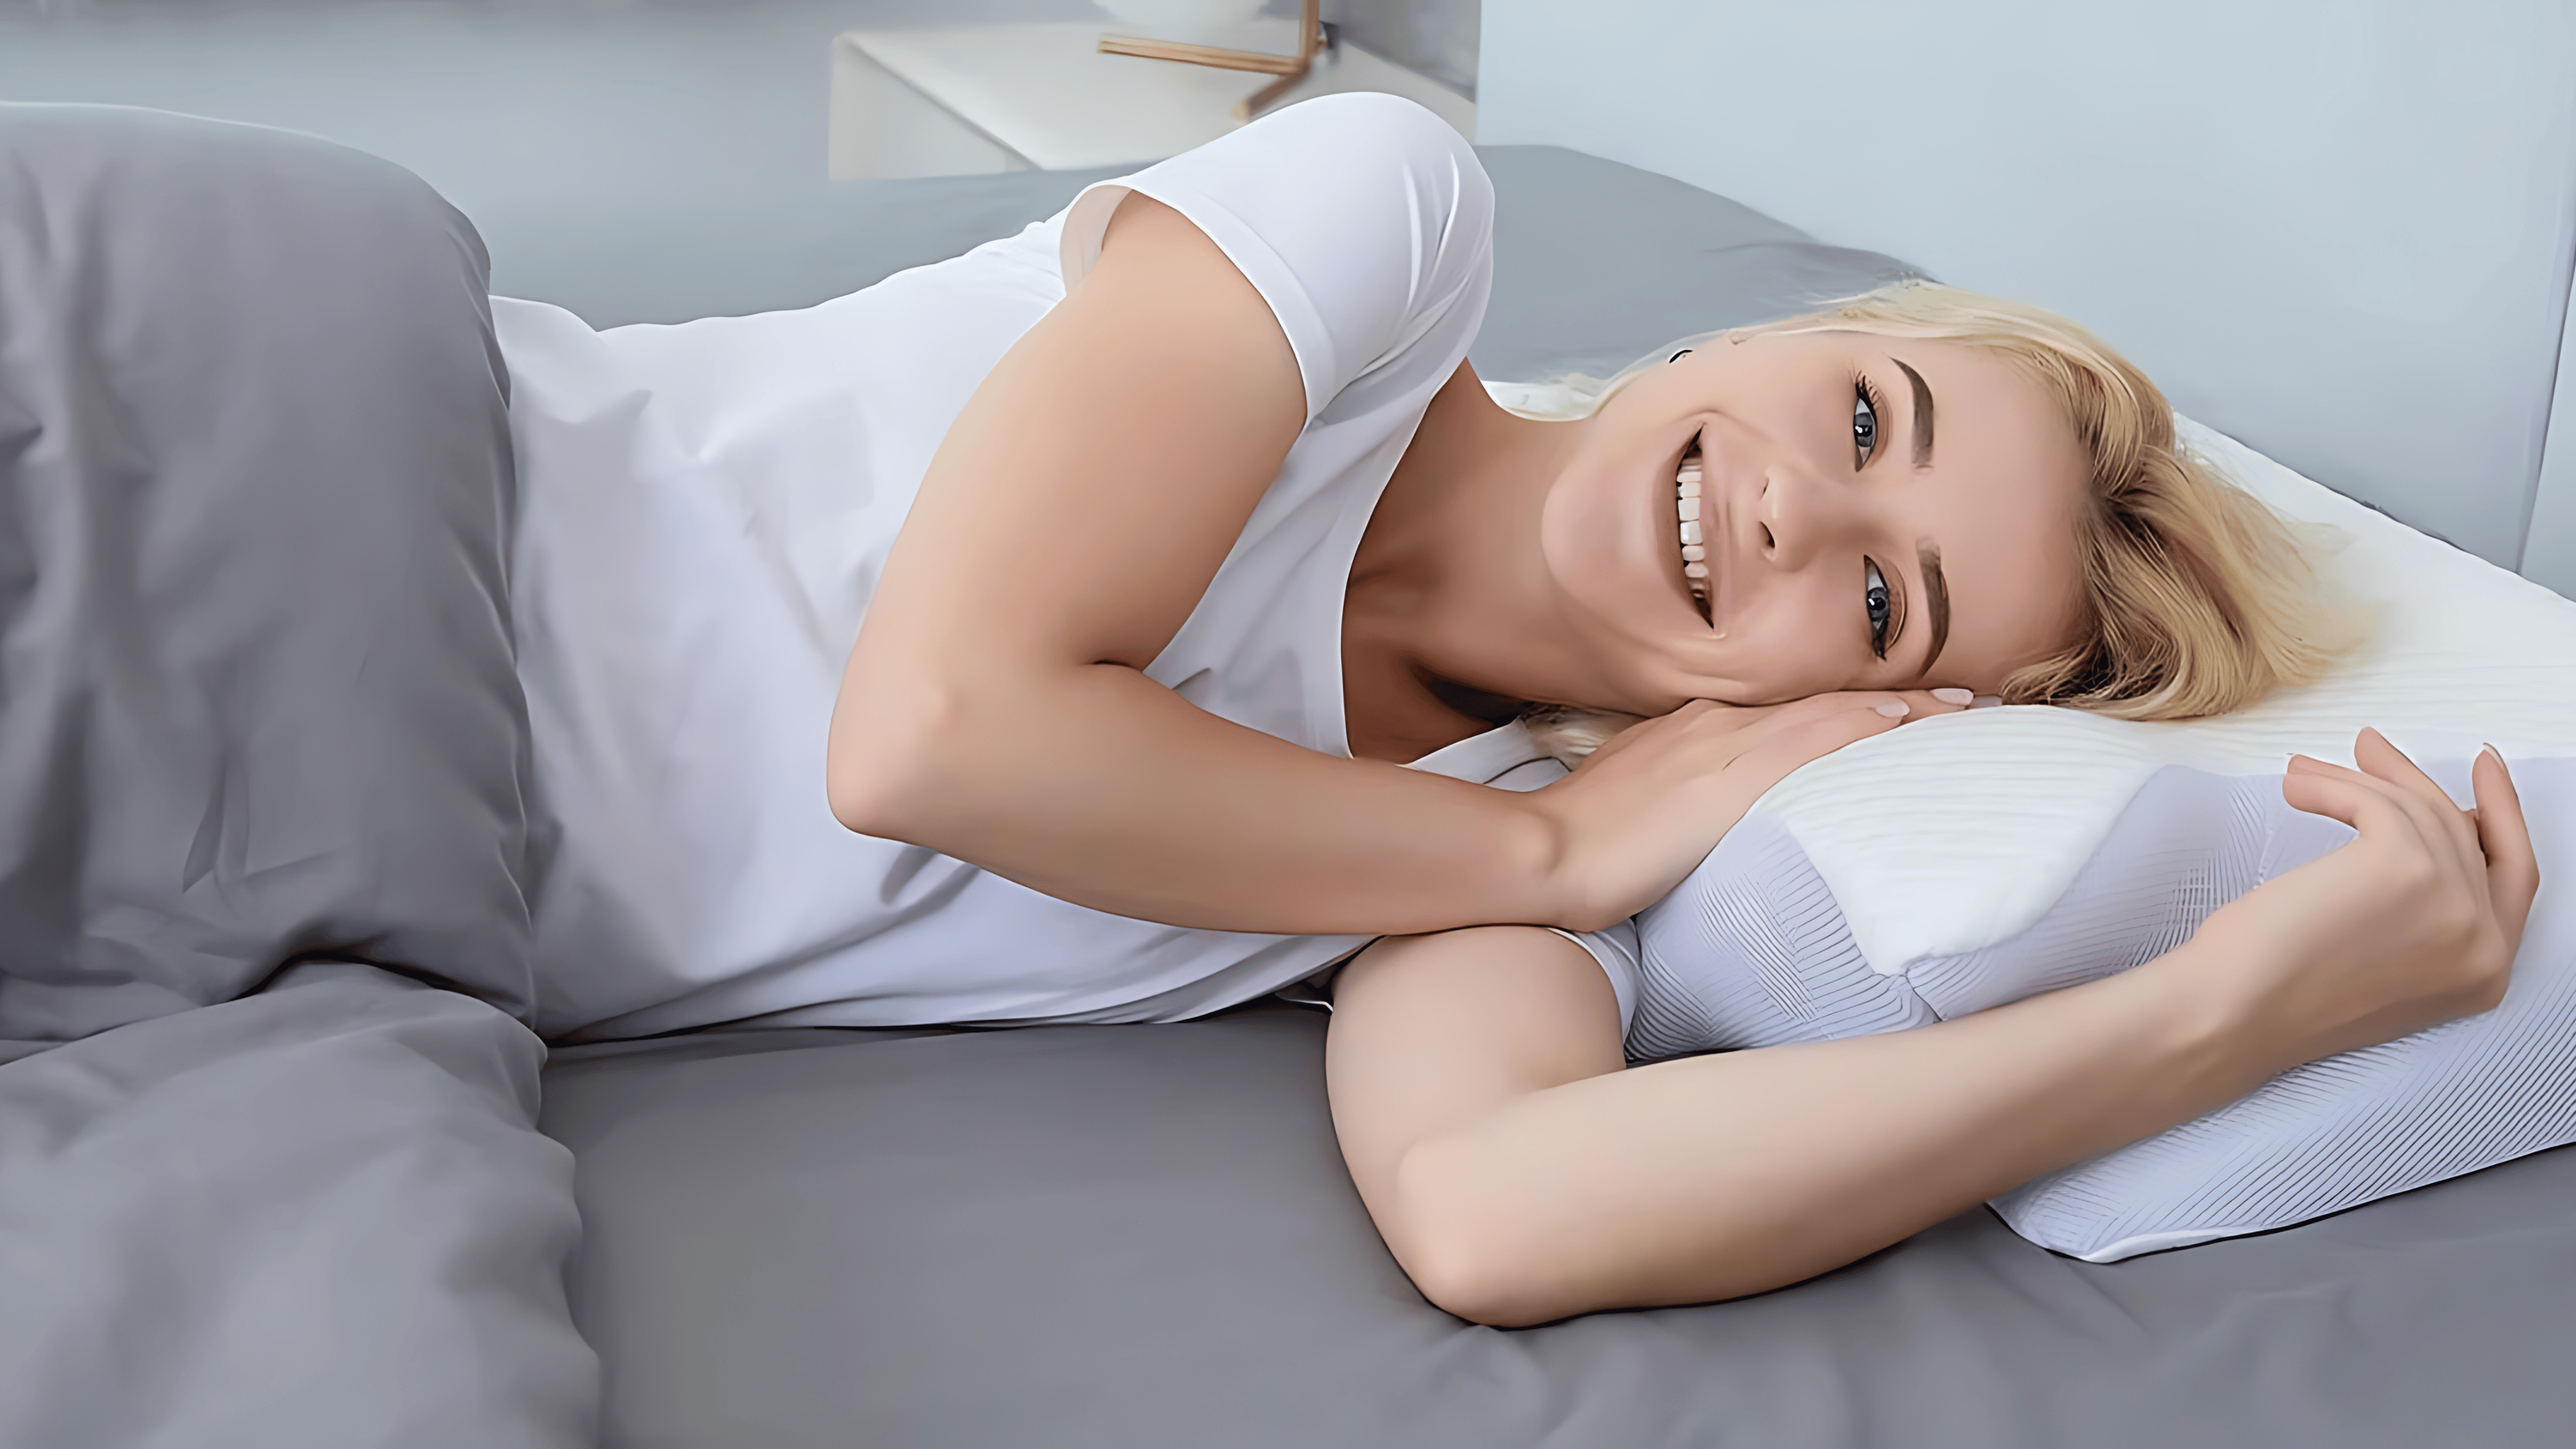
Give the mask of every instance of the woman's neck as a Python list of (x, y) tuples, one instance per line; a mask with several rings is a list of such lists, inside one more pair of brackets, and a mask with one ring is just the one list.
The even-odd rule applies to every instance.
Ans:
[(1562, 701), (1587, 673), (1548, 603), (1552, 595), (1539, 547), (1539, 521), (1551, 482), (1575, 444), (1582, 424), (1524, 419), (1494, 404), (1471, 369), (1463, 363), (1432, 402), (1377, 505), (1354, 560), (1344, 609), (1343, 649), (1346, 726), (1355, 757), (1408, 760), (1491, 727), (1499, 705), (1528, 700)]

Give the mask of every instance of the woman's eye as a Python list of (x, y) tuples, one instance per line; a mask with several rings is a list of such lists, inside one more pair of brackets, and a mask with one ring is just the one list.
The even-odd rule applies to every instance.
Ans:
[(1865, 384), (1856, 382), (1852, 415), (1852, 434), (1859, 464), (1865, 467), (1874, 454), (1878, 436), (1878, 421), (1875, 408)]
[(1888, 640), (1887, 633), (1892, 613), (1890, 592), (1879, 569), (1873, 561), (1864, 559), (1865, 610), (1868, 623), (1872, 650), (1875, 656), (1883, 660), (1886, 656)]

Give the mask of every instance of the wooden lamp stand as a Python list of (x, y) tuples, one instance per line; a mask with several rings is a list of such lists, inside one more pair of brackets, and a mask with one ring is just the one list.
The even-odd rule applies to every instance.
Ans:
[(1292, 56), (1119, 35), (1103, 35), (1096, 44), (1099, 52), (1270, 74), (1278, 78), (1233, 107), (1236, 120), (1248, 120), (1308, 75), (1318, 52), (1331, 43), (1319, 15), (1320, 0), (1303, 0), (1299, 33), (1301, 40), (1299, 52)]

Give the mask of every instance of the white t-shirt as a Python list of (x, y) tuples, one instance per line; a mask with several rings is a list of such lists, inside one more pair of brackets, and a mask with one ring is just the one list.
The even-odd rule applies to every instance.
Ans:
[[(1490, 283), (1491, 189), (1468, 145), (1428, 111), (1390, 96), (1343, 94), (1290, 107), (1196, 151), (1085, 191), (1066, 212), (1011, 237), (806, 310), (595, 331), (561, 308), (495, 299), (521, 483), (512, 590), (533, 734), (539, 1027), (549, 1035), (632, 1037), (727, 1021), (875, 1026), (970, 1022), (1177, 1020), (1253, 998), (1311, 975), (1367, 938), (1274, 936), (1173, 928), (1070, 905), (931, 850), (849, 833), (830, 814), (823, 786), (827, 728), (847, 652), (932, 452), (990, 366), (1094, 263), (1110, 213), (1130, 189), (1175, 207), (1213, 239), (1267, 300), (1291, 344), (1306, 389), (1308, 421), (1206, 593), (1147, 674), (1209, 712), (1324, 753), (1345, 755), (1340, 621), (1349, 568), (1376, 502), (1436, 390), (1453, 374), (1480, 322)], [(1508, 726), (1429, 755), (1415, 767), (1527, 790), (1563, 773)], [(1580, 940), (1610, 971), (1625, 1017), (1634, 1004), (1635, 934), (1625, 927)]]

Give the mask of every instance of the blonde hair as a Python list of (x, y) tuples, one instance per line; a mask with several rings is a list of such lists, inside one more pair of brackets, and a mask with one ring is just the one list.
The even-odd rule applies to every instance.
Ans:
[[(2088, 330), (2039, 308), (1911, 279), (1827, 305), (1814, 313), (1679, 341), (1590, 390), (1577, 380), (1567, 397), (1592, 392), (1568, 412), (1589, 414), (1633, 379), (1685, 348), (1760, 335), (1839, 330), (1946, 341), (1995, 354), (2041, 385), (2068, 417), (2088, 463), (2087, 502), (2075, 524), (2080, 578), (2074, 638), (2064, 647), (2013, 672), (2001, 685), (2004, 703), (2059, 705), (2130, 720), (2177, 720), (2220, 714), (2253, 704), (2279, 688), (2312, 680), (2333, 664), (2351, 635), (2349, 615), (2325, 597), (2290, 522), (2177, 447), (2172, 406), (2145, 376)], [(1633, 721), (1631, 717), (1552, 707), (1530, 712), (1532, 731), (1559, 754), (1581, 755)]]

